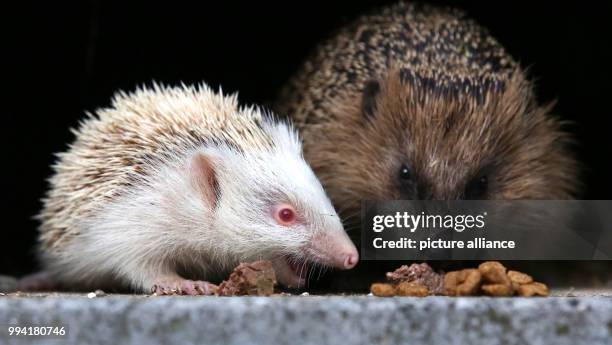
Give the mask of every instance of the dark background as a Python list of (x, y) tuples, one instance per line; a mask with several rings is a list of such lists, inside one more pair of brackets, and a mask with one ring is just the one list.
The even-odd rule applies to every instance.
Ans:
[[(172, 84), (206, 82), (232, 92), (240, 90), (241, 102), (269, 104), (280, 87), (319, 40), (325, 37), (335, 28), (382, 2), (370, 1), (343, 1), (263, 3), (259, 1), (194, 5), (173, 1), (157, 5), (145, 2), (82, 1), (76, 4), (45, 2), (16, 9), (3, 9), (2, 52), (4, 60), (2, 114), (9, 124), (4, 124), (2, 134), (4, 159), (1, 178), (5, 204), (3, 208), (3, 228), (0, 233), (0, 274), (24, 274), (34, 268), (34, 250), (37, 223), (31, 218), (38, 212), (55, 152), (64, 150), (73, 138), (68, 129), (76, 125), (85, 112), (107, 104), (116, 89), (131, 89), (154, 80)], [(610, 141), (611, 41), (609, 27), (612, 16), (611, 6), (602, 2), (502, 2), (432, 1), (437, 4), (448, 4), (465, 9), (475, 19), (490, 30), (524, 66), (529, 66), (542, 101), (559, 100), (554, 112), (573, 123), (571, 129), (579, 144), (576, 151), (584, 165), (584, 199), (608, 199), (612, 197), (610, 160), (612, 156)]]

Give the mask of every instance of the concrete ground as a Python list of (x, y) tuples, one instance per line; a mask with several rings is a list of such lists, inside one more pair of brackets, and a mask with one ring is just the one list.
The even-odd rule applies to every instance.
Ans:
[[(16, 293), (0, 295), (0, 344), (182, 344), (340, 344), (344, 345), (373, 344), (587, 344), (612, 344), (612, 289), (555, 289), (551, 298), (461, 298), (439, 297), (413, 298), (381, 298), (370, 296), (284, 296), (262, 297), (151, 297), (142, 295), (66, 294), (51, 293), (31, 294)], [(6, 333), (11, 325), (28, 326), (65, 326), (66, 335), (56, 337), (10, 336)]]

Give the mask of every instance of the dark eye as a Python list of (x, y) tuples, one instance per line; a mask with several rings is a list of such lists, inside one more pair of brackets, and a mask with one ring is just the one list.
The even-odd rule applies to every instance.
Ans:
[(479, 199), (483, 198), (486, 194), (488, 189), (488, 177), (485, 175), (481, 175), (471, 181), (468, 184), (465, 191), (465, 199)]
[(405, 164), (403, 164), (400, 168), (399, 175), (400, 179), (405, 180), (410, 180), (412, 177), (412, 173), (409, 167)]

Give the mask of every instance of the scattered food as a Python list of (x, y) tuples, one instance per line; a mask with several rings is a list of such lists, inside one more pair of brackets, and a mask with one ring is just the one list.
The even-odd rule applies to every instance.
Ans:
[(414, 263), (409, 266), (405, 264), (393, 272), (386, 273), (387, 279), (392, 282), (398, 284), (404, 282), (413, 282), (426, 287), (431, 294), (442, 294), (444, 291), (444, 275), (439, 273), (434, 272), (432, 268), (428, 264), (424, 263), (418, 264)]
[(496, 261), (489, 261), (483, 263), (479, 265), (478, 270), (481, 274), (482, 278), (485, 283), (497, 284), (510, 285), (510, 280), (507, 275), (506, 271), (506, 267), (500, 263)]
[(430, 295), (465, 296), (474, 296), (483, 295), (501, 297), (508, 297), (516, 295), (524, 297), (539, 296), (548, 296), (548, 288), (544, 283), (535, 282), (531, 276), (517, 271), (508, 271), (504, 265), (496, 261), (489, 261), (481, 264), (476, 268), (469, 268), (461, 270), (448, 272), (445, 274), (437, 273), (426, 263), (407, 265), (402, 266), (393, 272), (389, 272), (386, 276), (390, 283), (375, 283), (371, 285), (371, 293), (375, 296), (383, 297), (400, 296), (409, 296), (422, 297)]
[(464, 269), (464, 270), (449, 272), (445, 274), (444, 283), (445, 294), (449, 296), (468, 296), (475, 295), (478, 291), (481, 281), (481, 273), (476, 269)]
[(429, 295), (429, 291), (427, 287), (418, 283), (414, 282), (402, 282), (396, 286), (395, 290), (397, 296), (405, 296), (424, 297)]
[(372, 284), (370, 289), (372, 293), (374, 296), (383, 297), (390, 297), (395, 296), (396, 293), (395, 286), (391, 284), (383, 283), (376, 283)]
[(531, 276), (521, 272), (509, 270), (507, 274), (512, 284), (517, 284), (519, 285), (524, 284), (528, 284), (533, 282), (533, 278)]
[[(477, 271), (480, 275), (481, 279), (477, 279), (477, 274), (473, 272), (470, 282), (472, 289), (461, 291), (453, 288), (452, 284), (445, 286), (448, 295), (468, 296), (473, 295), (485, 295), (499, 297), (507, 297), (517, 295), (526, 297), (535, 296), (548, 296), (548, 287), (541, 283), (534, 283), (532, 277), (524, 273), (516, 271), (508, 271), (504, 265), (496, 261), (488, 261), (479, 265), (478, 269), (472, 269), (472, 271)], [(461, 276), (461, 272), (467, 271), (465, 270), (446, 273), (445, 283), (449, 280), (447, 277), (455, 275)]]
[(548, 296), (549, 292), (548, 288), (545, 284), (537, 282), (533, 282), (525, 284), (519, 286), (517, 290), (518, 295), (523, 297), (542, 296)]
[(480, 286), (483, 293), (490, 296), (507, 297), (512, 296), (514, 292), (514, 291), (511, 285), (501, 284), (488, 284)]
[(276, 278), (274, 270), (270, 261), (264, 261), (263, 260), (250, 263), (242, 263), (234, 269), (229, 278), (220, 284), (217, 293), (220, 296), (235, 296), (246, 295), (269, 296), (273, 294), (276, 283)]
[(376, 283), (371, 285), (371, 291), (374, 296), (384, 297), (401, 296), (423, 297), (432, 294), (442, 294), (444, 291), (444, 275), (440, 273), (436, 273), (428, 264), (424, 263), (418, 264), (414, 263), (409, 266), (405, 264), (393, 272), (389, 272), (386, 276), (390, 283)]

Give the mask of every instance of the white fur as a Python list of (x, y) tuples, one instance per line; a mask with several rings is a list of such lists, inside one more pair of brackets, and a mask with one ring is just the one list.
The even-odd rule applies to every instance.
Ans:
[[(157, 280), (184, 272), (192, 278), (207, 279), (217, 274), (226, 272), (241, 261), (273, 258), (285, 255), (299, 256), (305, 255), (303, 249), (313, 237), (327, 232), (348, 241), (338, 217), (315, 175), (302, 157), (300, 144), (295, 132), (286, 125), (264, 117), (263, 131), (269, 134), (273, 143), (272, 149), (258, 148), (240, 151), (222, 144), (195, 147), (168, 160), (151, 162), (145, 178), (134, 182), (124, 193), (79, 222), (79, 236), (67, 242), (62, 249), (47, 258), (48, 267), (63, 281), (87, 285), (116, 282), (141, 291), (149, 290)], [(190, 179), (190, 162), (195, 154), (204, 154), (214, 162), (220, 193), (217, 208), (210, 209)], [(289, 228), (276, 224), (271, 213), (271, 206), (285, 202), (294, 205), (305, 224)]]

